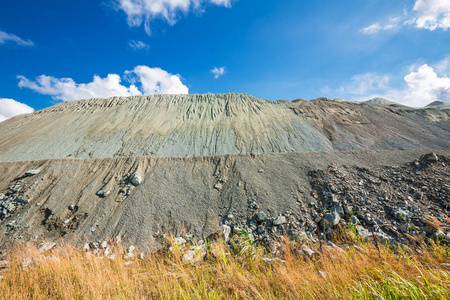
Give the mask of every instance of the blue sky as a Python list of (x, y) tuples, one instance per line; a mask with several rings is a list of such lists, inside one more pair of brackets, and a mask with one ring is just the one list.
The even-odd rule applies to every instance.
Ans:
[(0, 5), (0, 121), (19, 112), (30, 112), (28, 107), (38, 110), (62, 101), (117, 95), (165, 93), (204, 93), (245, 92), (261, 98), (275, 100), (312, 99), (323, 96), (351, 100), (365, 100), (375, 97), (383, 97), (412, 106), (422, 106), (435, 100), (450, 102), (450, 0), (412, 0), (408, 1), (376, 0), (325, 0), (321, 1), (303, 0), (102, 0), (55, 1), (3, 0)]

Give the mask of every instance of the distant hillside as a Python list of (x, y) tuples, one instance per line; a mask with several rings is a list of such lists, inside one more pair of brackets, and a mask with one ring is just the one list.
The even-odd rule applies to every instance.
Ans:
[(450, 104), (440, 101), (434, 101), (426, 106), (427, 108), (442, 109), (450, 109)]

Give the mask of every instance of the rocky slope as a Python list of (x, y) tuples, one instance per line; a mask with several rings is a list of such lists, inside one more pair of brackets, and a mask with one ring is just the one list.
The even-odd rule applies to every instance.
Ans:
[[(366, 231), (376, 225), (376, 233), (392, 238), (392, 233), (385, 228), (401, 231), (405, 223), (422, 228), (425, 214), (438, 217), (441, 212), (448, 214), (450, 200), (448, 159), (450, 151), (438, 151), (439, 162), (431, 164), (418, 160), (418, 167), (413, 162), (427, 152), (415, 151), (343, 151), (338, 154), (329, 152), (218, 156), (187, 158), (154, 158), (148, 157), (89, 159), (62, 159), (20, 162), (0, 162), (0, 245), (9, 244), (13, 241), (34, 241), (68, 239), (81, 244), (85, 241), (99, 241), (120, 235), (126, 241), (139, 246), (160, 247), (165, 232), (176, 236), (204, 238), (217, 231), (224, 224), (234, 228), (248, 228), (258, 240), (269, 241), (280, 229), (294, 237), (316, 234), (317, 224), (325, 220), (349, 220), (348, 207), (353, 207), (353, 212)], [(406, 216), (403, 222), (397, 219), (393, 209), (402, 208)], [(255, 220), (255, 214), (264, 212), (267, 219), (261, 222)], [(272, 224), (279, 216), (283, 216), (280, 227)], [(410, 218), (416, 218), (411, 224)]]
[(123, 156), (144, 156), (177, 157), (247, 153), (272, 153), (371, 149), (382, 150), (450, 149), (450, 109), (435, 109), (431, 108), (417, 109), (387, 105), (377, 105), (320, 99), (309, 101), (271, 101), (256, 98), (246, 94), (162, 95), (86, 100), (67, 102), (27, 115), (22, 115), (0, 123), (0, 161), (9, 161), (72, 157), (83, 158), (101, 158)]

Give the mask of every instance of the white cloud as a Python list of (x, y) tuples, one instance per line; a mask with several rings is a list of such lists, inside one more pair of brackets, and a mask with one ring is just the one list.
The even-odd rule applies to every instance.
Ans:
[(422, 28), (432, 30), (439, 28), (446, 30), (450, 27), (450, 0), (416, 0), (413, 10), (416, 12), (417, 16), (414, 21), (417, 28)]
[(137, 40), (132, 40), (130, 41), (129, 42), (129, 46), (134, 50), (147, 50), (151, 47), (149, 45), (141, 41)]
[(350, 100), (367, 100), (376, 97), (384, 98), (406, 105), (414, 107), (422, 107), (432, 102), (437, 100), (445, 102), (450, 102), (450, 80), (444, 72), (448, 72), (449, 68), (448, 63), (450, 59), (446, 59), (435, 64), (435, 68), (440, 70), (437, 74), (435, 69), (427, 64), (423, 64), (419, 67), (413, 70), (403, 78), (405, 85), (401, 88), (393, 88), (389, 85), (391, 76), (387, 75), (379, 75), (370, 73), (357, 75), (352, 78), (351, 82), (336, 89), (331, 89), (327, 87), (320, 91), (329, 97), (338, 97)]
[(416, 28), (427, 29), (431, 31), (435, 30), (439, 28), (446, 30), (450, 27), (450, 0), (416, 0), (412, 11), (404, 10), (403, 16), (399, 16), (394, 18), (390, 18), (389, 21), (382, 25), (378, 22), (371, 25), (360, 30), (361, 33), (366, 34), (374, 34), (380, 32), (400, 28), (400, 26), (415, 25)]
[(381, 75), (373, 73), (367, 73), (363, 74), (359, 74), (352, 77), (350, 82), (345, 84), (340, 87), (336, 89), (332, 89), (328, 87), (321, 89), (321, 92), (326, 95), (332, 97), (336, 97), (336, 96), (350, 100), (359, 100), (366, 97), (366, 95), (373, 93), (377, 91), (381, 91), (385, 90), (388, 86), (390, 79), (390, 75)]
[(374, 34), (383, 31), (391, 30), (399, 28), (401, 18), (400, 17), (397, 17), (393, 18), (389, 18), (389, 21), (382, 25), (378, 23), (375, 23), (371, 25), (360, 30), (361, 33), (366, 34)]
[(149, 36), (151, 33), (150, 22), (154, 19), (160, 18), (165, 20), (172, 25), (176, 23), (178, 15), (181, 13), (187, 14), (191, 8), (195, 9), (199, 9), (203, 3), (207, 3), (227, 7), (231, 6), (231, 0), (113, 0), (115, 4), (116, 9), (122, 11), (127, 15), (127, 19), (129, 26), (140, 26), (144, 23), (145, 30)]
[(217, 79), (225, 73), (225, 67), (218, 67), (220, 68), (215, 67), (210, 71), (213, 75), (214, 73), (214, 78)]
[[(93, 81), (89, 83), (76, 83), (72, 78), (57, 78), (50, 76), (42, 75), (37, 77), (35, 81), (29, 79), (23, 76), (17, 76), (20, 80), (18, 86), (22, 88), (29, 88), (41, 94), (50, 95), (56, 100), (68, 101), (73, 100), (93, 98), (105, 98), (113, 96), (126, 96), (146, 94), (188, 94), (188, 89), (181, 81), (179, 75), (173, 75), (159, 68), (150, 68), (146, 66), (137, 66), (134, 70), (125, 72), (125, 78), (131, 83), (128, 87), (121, 84), (121, 77), (116, 74), (110, 74), (105, 78), (95, 75)], [(140, 90), (135, 84), (140, 85)]]
[(0, 30), (0, 44), (4, 44), (8, 42), (14, 43), (21, 46), (34, 46), (34, 43), (30, 40), (24, 40), (17, 36), (13, 34), (10, 34)]
[(12, 99), (0, 98), (0, 122), (17, 115), (26, 113), (30, 113), (34, 112), (34, 109), (27, 105), (23, 103), (16, 101)]
[(430, 65), (424, 64), (417, 69), (404, 77), (407, 87), (403, 89), (394, 89), (387, 92), (384, 97), (389, 98), (403, 104), (415, 107), (421, 107), (437, 100), (446, 102), (450, 102), (450, 78), (444, 75), (441, 78)]
[(157, 68), (152, 68), (145, 66), (137, 66), (131, 71), (126, 71), (125, 73), (132, 82), (138, 81), (141, 83), (142, 89), (145, 94), (188, 94), (188, 88), (182, 83), (179, 75), (173, 75), (164, 70)]

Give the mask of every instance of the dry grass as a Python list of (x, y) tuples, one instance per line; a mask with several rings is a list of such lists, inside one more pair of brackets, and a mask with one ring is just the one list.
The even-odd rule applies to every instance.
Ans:
[[(119, 254), (115, 260), (89, 255), (82, 251), (68, 245), (54, 250), (43, 257), (28, 247), (16, 250), (10, 254), (10, 268), (2, 274), (4, 278), (0, 280), (0, 299), (6, 299), (272, 299), (450, 299), (450, 272), (445, 270), (445, 263), (450, 263), (449, 250), (442, 246), (422, 247), (420, 253), (398, 249), (394, 250), (381, 246), (380, 253), (372, 244), (361, 244), (357, 247), (351, 246), (344, 251), (333, 250), (323, 247), (323, 252), (313, 259), (298, 254), (296, 245), (290, 244), (284, 246), (284, 262), (276, 262), (268, 263), (263, 261), (264, 251), (248, 243), (242, 243), (237, 249), (231, 250), (223, 245), (218, 245), (218, 254), (214, 257), (209, 253), (204, 261), (194, 264), (185, 264), (181, 258), (181, 250), (176, 248), (171, 254), (156, 254), (142, 260), (132, 259), (129, 265)], [(35, 262), (23, 269), (23, 258), (33, 258)]]

